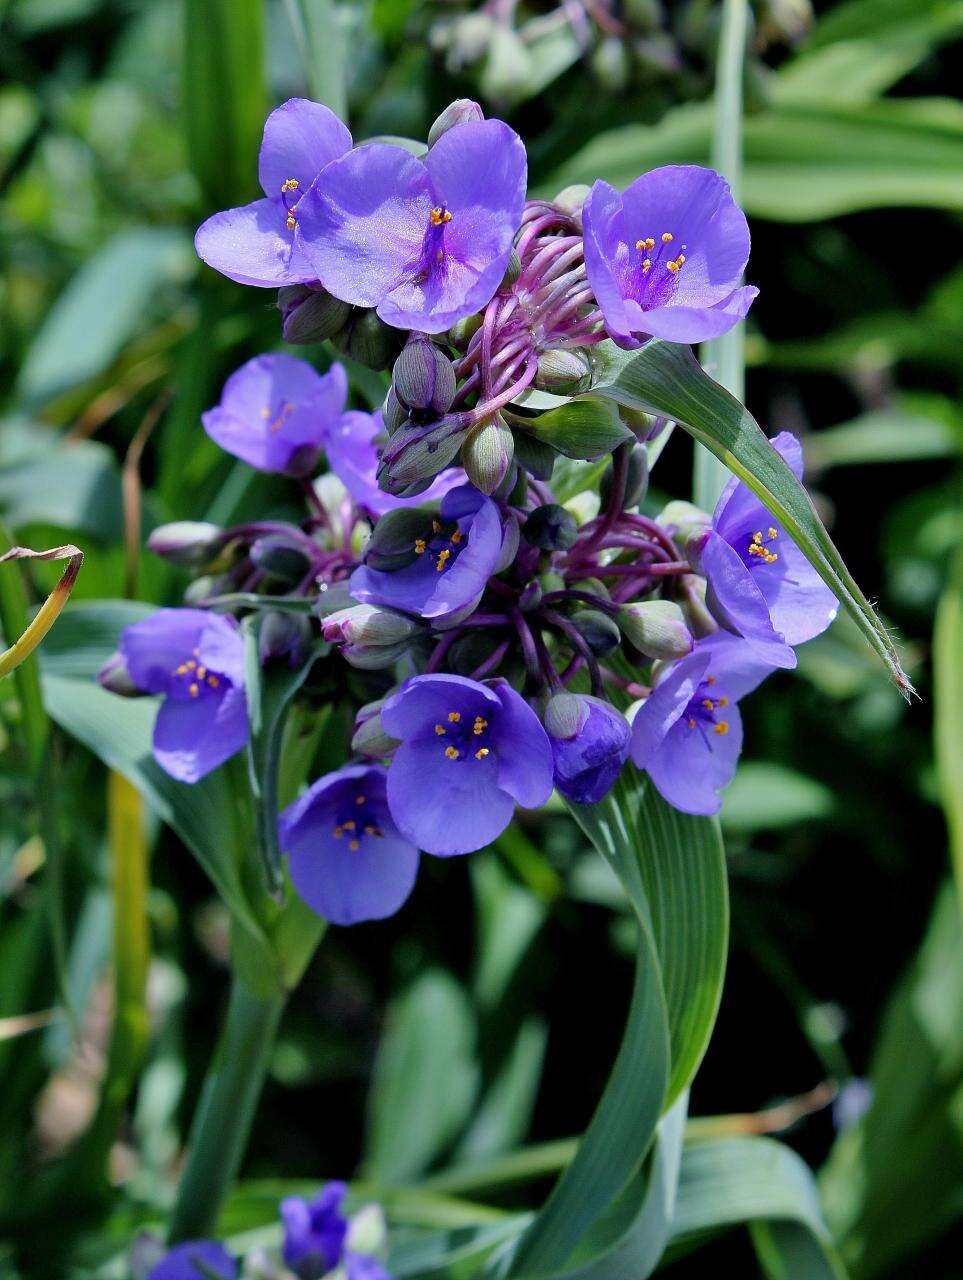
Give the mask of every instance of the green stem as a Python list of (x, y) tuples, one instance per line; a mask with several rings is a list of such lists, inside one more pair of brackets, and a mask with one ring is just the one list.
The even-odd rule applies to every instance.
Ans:
[[(723, 0), (722, 23), (717, 61), (713, 136), (711, 166), (727, 178), (735, 200), (739, 199), (742, 177), (742, 105), (744, 56), (747, 36), (748, 0)], [(701, 360), (710, 375), (741, 402), (744, 398), (744, 325), (739, 323), (722, 336), (702, 345)], [(702, 446), (696, 445), (694, 465), (694, 495), (697, 506), (712, 510), (729, 476), (729, 472), (717, 458)]]
[(347, 87), (344, 72), (347, 62), (343, 46), (345, 42), (337, 5), (330, 0), (285, 0), (285, 8), (295, 36), (311, 95), (314, 99), (323, 103), (343, 120), (347, 119)]
[(286, 997), (279, 991), (271, 995), (254, 995), (234, 977), (227, 1014), (215, 1055), (207, 1074), (191, 1128), (188, 1156), (169, 1230), (170, 1243), (209, 1236), (214, 1231), (220, 1210), (243, 1157)]

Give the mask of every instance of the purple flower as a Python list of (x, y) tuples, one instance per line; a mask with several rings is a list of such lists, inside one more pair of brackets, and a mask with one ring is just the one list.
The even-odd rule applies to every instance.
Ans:
[(646, 770), (661, 796), (677, 809), (694, 814), (714, 814), (721, 807), (721, 792), (732, 780), (742, 745), (742, 722), (736, 703), (760, 684), (775, 667), (761, 659), (745, 641), (720, 631), (696, 644), (694, 651), (668, 668), (652, 693), (636, 713), (632, 727), (631, 757), (639, 768)]
[[(792, 539), (785, 534), (751, 490), (733, 477), (724, 490), (714, 511), (711, 528), (697, 538), (692, 548), (694, 561), (707, 579), (706, 601), (714, 617), (726, 629), (745, 638), (763, 659), (779, 667), (794, 668), (797, 660), (791, 648), (825, 631), (836, 615), (839, 603)], [(786, 460), (799, 480), (802, 476), (802, 454), (798, 439), (785, 431), (772, 440), (773, 448)]]
[(619, 342), (633, 344), (634, 335), (652, 335), (672, 342), (695, 343), (723, 334), (744, 317), (759, 290), (739, 283), (749, 255), (750, 239), (745, 216), (732, 199), (727, 183), (714, 171), (698, 166), (664, 166), (642, 175), (621, 194), (602, 180), (596, 182), (583, 208), (585, 264), (590, 285), (603, 314), (608, 333)]
[(376, 440), (385, 430), (380, 412), (370, 414), (359, 411), (349, 411), (342, 416), (329, 432), (325, 446), (330, 467), (343, 483), (356, 504), (375, 517), (400, 507), (412, 507), (438, 500), (455, 487), (465, 483), (464, 471), (451, 469), (439, 475), (425, 491), (411, 498), (398, 498), (380, 489), (377, 478), (379, 455)]
[(342, 1211), (342, 1205), (347, 1193), (345, 1182), (331, 1181), (326, 1184), (312, 1201), (297, 1197), (287, 1197), (280, 1202), (280, 1213), (284, 1229), (282, 1256), (286, 1265), (295, 1268), (299, 1275), (320, 1277), (335, 1267), (340, 1261), (348, 1231), (348, 1222)]
[(312, 909), (335, 924), (346, 925), (393, 915), (407, 899), (415, 882), (419, 857), (417, 848), (400, 834), (387, 805), (385, 769), (376, 765), (349, 765), (318, 780), (279, 816), (280, 846), (290, 855), (289, 866), (292, 881), (299, 894)]
[(335, 362), (323, 377), (302, 360), (283, 354), (258, 356), (245, 363), (227, 379), (219, 405), (201, 414), (205, 432), (223, 449), (263, 472), (302, 476), (313, 469), (332, 429), (337, 425), (347, 397), (347, 379), (343, 366)]
[(546, 802), (552, 791), (553, 764), (550, 742), (533, 709), (505, 680), (498, 679), (482, 684), (454, 674), (421, 675), (408, 680), (380, 709), (384, 731), (401, 741), (388, 766), (388, 803), (399, 830), (428, 853), (445, 857), (474, 851), (493, 841), (510, 822), (516, 803), (530, 809)]
[(219, 212), (204, 222), (195, 235), (195, 247), (199, 257), (216, 270), (242, 284), (275, 288), (293, 283), (310, 282), (317, 277), (304, 257), (299, 224), (301, 202), (320, 170), (352, 148), (351, 133), (325, 105), (293, 97), (272, 112), (265, 123), (259, 159), (259, 179), (266, 198), (247, 205)]
[(220, 1243), (213, 1241), (192, 1241), (179, 1244), (168, 1250), (162, 1259), (149, 1271), (146, 1280), (206, 1280), (215, 1275), (227, 1280), (234, 1280), (237, 1275), (237, 1263)]
[(439, 627), (454, 626), (476, 607), (502, 555), (504, 531), (497, 505), (469, 484), (460, 485), (444, 496), (437, 519), (426, 513), (423, 534), (413, 539), (411, 563), (388, 572), (363, 565), (352, 574), (349, 585), (351, 595), (359, 602), (389, 607), (417, 615)]
[(154, 728), (153, 753), (160, 766), (173, 777), (185, 782), (196, 782), (244, 747), (249, 732), (244, 679), (244, 646), (236, 621), (230, 617), (190, 608), (162, 610), (122, 630), (119, 649), (131, 681), (144, 692), (164, 695)]
[[(553, 753), (555, 786), (561, 794), (578, 803), (593, 804), (601, 800), (613, 786), (629, 753), (631, 730), (624, 716), (606, 701), (587, 695), (561, 694), (550, 705), (545, 721)], [(565, 716), (554, 715), (553, 710), (560, 697), (565, 700)]]
[(504, 276), (525, 199), (527, 164), (524, 146), (515, 132), (498, 120), (459, 124), (440, 137), (422, 161), (394, 144), (372, 143), (355, 149), (326, 167), (299, 207), (298, 218), (304, 251), (318, 279), (335, 297), (359, 306), (375, 308), (383, 321), (400, 328), (439, 333), (487, 305)]

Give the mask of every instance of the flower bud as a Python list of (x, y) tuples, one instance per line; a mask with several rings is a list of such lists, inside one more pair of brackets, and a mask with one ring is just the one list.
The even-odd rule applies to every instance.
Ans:
[(521, 265), (520, 258), (514, 246), (511, 251), (508, 265), (499, 287), (499, 291), (507, 291), (516, 283), (521, 274)]
[(699, 638), (703, 638), (719, 630), (718, 624), (706, 605), (707, 582), (704, 578), (694, 575), (682, 575), (677, 582), (677, 588), (681, 596), (680, 603), (686, 621), (693, 635)]
[(344, 326), (331, 341), (338, 351), (371, 369), (380, 370), (388, 368), (398, 353), (401, 337), (400, 331), (384, 323), (373, 310), (354, 309)]
[(408, 639), (389, 645), (380, 645), (374, 646), (365, 644), (348, 645), (340, 649), (340, 653), (351, 666), (363, 670), (380, 670), (392, 667), (410, 650), (412, 641)]
[(499, 418), (482, 424), (471, 431), (463, 443), (461, 451), (461, 463), (470, 482), (483, 493), (490, 496), (502, 484), (510, 470), (514, 453), (514, 440), (511, 432)]
[(692, 651), (694, 642), (680, 606), (672, 601), (661, 600), (628, 603), (621, 606), (616, 616), (618, 624), (627, 639), (642, 653), (651, 658), (679, 658)]
[(590, 193), (591, 188), (584, 184), (572, 184), (564, 189), (555, 196), (553, 203), (567, 213), (577, 224), (581, 231), (582, 211), (584, 204)]
[(365, 712), (369, 708), (362, 708), (359, 712), (351, 742), (352, 751), (373, 759), (381, 759), (391, 754), (398, 744), (398, 740), (391, 737), (384, 731), (381, 722), (380, 703), (368, 705), (377, 709), (365, 716)]
[(593, 652), (598, 656), (604, 656), (618, 647), (621, 642), (621, 633), (619, 627), (614, 620), (600, 610), (590, 609), (580, 609), (572, 615), (571, 620)]
[(427, 140), (430, 149), (443, 135), (451, 129), (461, 124), (484, 120), (483, 110), (479, 104), (469, 99), (462, 98), (454, 101), (439, 114), (429, 129)]
[(249, 558), (254, 565), (263, 572), (288, 584), (294, 585), (302, 581), (311, 569), (311, 561), (303, 548), (293, 539), (280, 534), (271, 534), (256, 539), (249, 549)]
[(573, 546), (578, 536), (578, 528), (574, 517), (563, 507), (557, 504), (547, 504), (537, 508), (528, 516), (522, 529), (522, 535), (529, 544), (544, 550), (567, 550)]
[(598, 43), (591, 56), (591, 67), (596, 77), (604, 89), (611, 93), (621, 93), (628, 83), (630, 69), (629, 53), (624, 40), (617, 36), (609, 36)]
[(388, 390), (382, 409), (382, 419), (389, 436), (406, 424), (409, 420), (407, 409), (400, 403), (393, 385)]
[(383, 515), (374, 526), (365, 554), (365, 562), (370, 568), (382, 571), (391, 571), (412, 564), (416, 557), (414, 546), (416, 540), (424, 536), (426, 519), (424, 511), (412, 508), (397, 508)]
[(120, 652), (115, 652), (106, 661), (100, 669), (97, 675), (97, 682), (105, 689), (115, 694), (126, 697), (140, 697), (144, 692), (133, 683)]
[(538, 608), (541, 603), (544, 593), (542, 585), (537, 579), (528, 583), (519, 596), (518, 608), (524, 613)]
[(395, 496), (409, 496), (409, 491), (415, 494), (426, 486), (421, 482), (428, 481), (452, 464), (460, 449), (464, 432), (452, 418), (446, 418), (429, 427), (412, 424), (396, 432), (385, 450), (377, 472), (378, 484), (387, 492)]
[(354, 1254), (377, 1257), (383, 1256), (387, 1248), (388, 1234), (384, 1211), (378, 1204), (370, 1203), (361, 1207), (349, 1220), (345, 1248)]
[(542, 718), (545, 729), (552, 738), (569, 739), (575, 736), (582, 728), (588, 716), (588, 708), (583, 699), (575, 694), (564, 692), (556, 694), (549, 700)]
[(212, 597), (234, 589), (234, 586), (229, 576), (225, 575), (217, 576), (205, 575), (192, 580), (184, 590), (183, 597), (185, 606), (192, 606)]
[[(648, 457), (644, 446), (635, 446), (629, 455), (623, 509), (628, 510), (638, 506), (644, 497), (648, 486)], [(601, 506), (606, 507), (609, 501), (613, 477), (613, 469), (610, 465), (602, 476), (599, 487)]]
[(502, 546), (493, 570), (493, 574), (499, 574), (513, 564), (517, 556), (521, 537), (519, 519), (514, 513), (510, 513), (504, 518)]
[(281, 318), (282, 336), (285, 342), (292, 344), (309, 344), (324, 341), (339, 333), (348, 320), (352, 310), (351, 305), (335, 298), (323, 288), (300, 284), (281, 287), (278, 292), (277, 303)]
[(444, 415), (451, 406), (456, 391), (456, 377), (453, 364), (435, 344), (425, 337), (413, 337), (408, 342), (395, 362), (392, 374), (392, 386), (401, 405), (413, 410), (429, 412), (434, 416)]
[(262, 665), (286, 660), (289, 667), (294, 668), (302, 661), (311, 639), (311, 623), (307, 616), (287, 610), (268, 610), (263, 617), (258, 635), (259, 658)]
[(329, 615), (323, 620), (322, 629), (324, 641), (341, 644), (361, 644), (379, 646), (394, 644), (409, 637), (419, 630), (418, 623), (400, 613), (366, 604), (357, 604)]
[(210, 561), (217, 553), (223, 532), (219, 526), (205, 522), (179, 521), (159, 526), (152, 531), (147, 540), (147, 546), (153, 552), (173, 564), (192, 567), (198, 567)]
[(674, 500), (669, 502), (657, 518), (657, 522), (683, 546), (692, 538), (703, 534), (711, 523), (711, 517), (693, 504), (682, 500)]
[(559, 348), (546, 350), (539, 356), (536, 376), (533, 382), (536, 388), (544, 391), (571, 396), (586, 391), (591, 387), (593, 374), (592, 366), (588, 357), (579, 351)]
[(471, 339), (481, 326), (482, 320), (478, 313), (459, 320), (450, 328), (446, 336), (447, 343), (459, 351), (465, 351)]

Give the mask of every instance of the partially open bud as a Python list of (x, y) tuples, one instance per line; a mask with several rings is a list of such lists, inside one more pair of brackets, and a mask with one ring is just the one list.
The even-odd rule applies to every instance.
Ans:
[(287, 610), (269, 610), (264, 615), (258, 635), (259, 658), (262, 665), (274, 662), (286, 661), (290, 668), (296, 668), (303, 659), (311, 638), (311, 623), (307, 616)]
[[(644, 497), (648, 486), (648, 457), (644, 446), (636, 445), (629, 455), (625, 491), (622, 506), (625, 511), (638, 506)], [(599, 487), (600, 498), (603, 507), (608, 505), (613, 477), (613, 470), (611, 465), (602, 476)]]
[(555, 197), (553, 203), (571, 216), (581, 229), (582, 210), (592, 188), (585, 184), (573, 184), (560, 191)]
[(352, 313), (343, 327), (331, 341), (339, 352), (374, 370), (388, 369), (397, 354), (401, 340), (401, 331), (383, 323), (374, 310), (352, 309)]
[(574, 518), (565, 508), (557, 504), (547, 504), (537, 508), (528, 516), (522, 529), (522, 535), (529, 544), (544, 550), (567, 550), (573, 546), (578, 536), (578, 527)]
[(351, 666), (363, 670), (380, 670), (392, 667), (410, 650), (412, 641), (408, 639), (389, 645), (378, 645), (374, 646), (365, 644), (348, 645), (340, 649), (340, 653)]
[(417, 336), (410, 339), (395, 362), (392, 373), (392, 385), (399, 402), (408, 409), (426, 412), (434, 416), (444, 415), (451, 406), (456, 391), (456, 377), (453, 364), (435, 344), (425, 337)]
[(205, 522), (179, 521), (160, 526), (152, 531), (147, 540), (147, 545), (150, 550), (171, 563), (183, 566), (198, 567), (207, 563), (214, 557), (222, 544), (222, 531), (219, 526)]
[(419, 624), (401, 613), (365, 604), (357, 604), (327, 616), (323, 621), (322, 630), (325, 641), (341, 644), (391, 645), (407, 638), (419, 630)]
[(588, 706), (582, 698), (575, 694), (563, 692), (555, 694), (549, 701), (542, 718), (544, 726), (549, 735), (554, 738), (567, 739), (574, 737), (582, 728), (588, 716)]
[(514, 452), (514, 440), (511, 432), (499, 418), (474, 428), (464, 441), (461, 451), (461, 463), (470, 482), (487, 495), (492, 494), (506, 478), (512, 463)]
[(131, 679), (123, 659), (119, 652), (115, 652), (106, 661), (100, 669), (97, 676), (97, 681), (102, 687), (110, 692), (127, 697), (137, 697), (143, 695), (143, 691), (136, 686)]
[(621, 633), (619, 627), (613, 619), (600, 610), (590, 609), (580, 609), (572, 615), (571, 620), (585, 640), (592, 652), (598, 656), (603, 656), (613, 651), (621, 642)]
[(534, 382), (535, 388), (558, 394), (575, 395), (588, 390), (591, 386), (593, 374), (589, 358), (581, 352), (562, 348), (545, 350), (539, 357), (536, 376)]
[(296, 541), (281, 534), (271, 534), (259, 538), (250, 546), (249, 557), (251, 562), (263, 572), (287, 584), (294, 585), (301, 582), (311, 569), (311, 562), (304, 549)]
[(519, 596), (518, 607), (524, 613), (537, 609), (541, 603), (544, 593), (541, 583), (536, 579), (527, 584)]
[(651, 658), (679, 658), (692, 651), (694, 641), (680, 606), (672, 601), (653, 600), (622, 605), (617, 615), (617, 623), (628, 640), (642, 653)]
[(381, 724), (380, 711), (384, 700), (364, 705), (358, 712), (351, 742), (351, 747), (353, 751), (373, 759), (381, 759), (391, 754), (398, 744), (398, 740), (387, 735)]
[(348, 321), (352, 308), (349, 304), (335, 298), (323, 288), (300, 284), (281, 287), (278, 292), (277, 303), (281, 318), (283, 341), (292, 344), (309, 344), (324, 341), (339, 333)]
[(615, 783), (629, 752), (631, 730), (623, 715), (602, 699), (564, 692), (553, 695), (547, 705), (542, 719), (552, 747), (555, 787), (567, 798), (581, 804), (596, 803), (604, 797)]
[(484, 119), (484, 114), (480, 105), (469, 99), (462, 98), (454, 101), (440, 113), (429, 129), (427, 141), (430, 149), (446, 132), (458, 125)]

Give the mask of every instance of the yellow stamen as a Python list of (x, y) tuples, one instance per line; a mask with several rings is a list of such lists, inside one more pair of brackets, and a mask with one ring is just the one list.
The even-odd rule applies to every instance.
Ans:
[(207, 678), (207, 682), (210, 687), (215, 689), (219, 687), (219, 678), (215, 675), (209, 675)]
[(478, 760), (482, 760), (490, 754), (490, 750), (484, 747), (475, 752), (475, 758)]
[(354, 831), (356, 827), (356, 824), (354, 820), (349, 820), (342, 824), (344, 830), (350, 831)]
[(197, 697), (199, 693), (199, 685), (196, 683), (191, 683), (188, 688), (189, 694), (193, 697)]
[(762, 542), (762, 535), (761, 531), (756, 531), (752, 536), (752, 542), (757, 545), (760, 545)]
[(423, 554), (426, 549), (426, 541), (420, 538), (415, 540), (414, 547), (415, 553), (419, 555)]
[(716, 682), (716, 677), (710, 674), (706, 678), (706, 683), (713, 686)]
[(728, 706), (730, 701), (728, 697), (724, 695), (717, 700), (716, 707), (722, 708)]
[(687, 721), (687, 725), (689, 729), (695, 729), (697, 722), (695, 718), (690, 717)]
[(452, 711), (448, 713), (448, 717), (449, 722), (454, 723), (459, 723), (461, 719), (461, 713), (457, 711)]
[(463, 535), (460, 530), (456, 530), (456, 531), (452, 533), (450, 540), (451, 544), (458, 545), (462, 540)]
[(643, 274), (647, 274), (651, 268), (652, 264), (650, 258), (645, 258), (642, 263), (642, 270)]
[(380, 838), (383, 834), (378, 827), (369, 824), (365, 826), (364, 831), (367, 835)]
[(708, 711), (713, 711), (715, 705), (711, 699), (707, 698), (702, 700), (702, 704), (704, 708)]
[(175, 675), (183, 675), (187, 673), (188, 669), (187, 665), (182, 663), (175, 670)]
[(662, 243), (667, 244), (672, 242), (674, 238), (673, 234), (669, 232), (664, 232), (661, 236)]
[(196, 674), (199, 679), (203, 680), (206, 675), (206, 667), (200, 665), (197, 669)]
[(725, 736), (729, 731), (729, 723), (726, 721), (720, 721), (713, 725), (713, 732), (721, 736)]
[(488, 720), (479, 715), (475, 719), (473, 727), (473, 732), (476, 736), (481, 735), (488, 726)]
[(343, 827), (340, 825), (336, 825), (333, 830), (333, 836), (340, 839), (343, 835)]
[(679, 261), (671, 260), (666, 263), (666, 268), (674, 274), (678, 273), (680, 266)]
[(459, 753), (457, 749), (451, 746), (450, 746), (445, 749), (445, 756), (451, 760), (455, 760), (459, 758)]
[(363, 794), (360, 794), (355, 797), (355, 802), (357, 806), (362, 806), (365, 802), (365, 798)]
[(446, 567), (446, 563), (452, 552), (448, 549), (443, 549), (438, 554), (438, 560), (436, 566), (436, 572), (441, 572)]
[(451, 220), (452, 216), (451, 212), (440, 206), (433, 208), (430, 212), (430, 221), (433, 226), (439, 226), (447, 223)]
[(286, 227), (289, 231), (293, 231), (296, 226), (296, 218), (293, 212), (289, 212), (286, 219)]
[(435, 724), (435, 731), (436, 735), (444, 736), (446, 732), (444, 728), (441, 724)]
[(197, 665), (196, 661), (190, 658), (185, 665), (188, 671), (192, 671), (196, 669)]
[(432, 522), (432, 529), (435, 534), (441, 532), (442, 527), (440, 523), (436, 518)]
[(293, 190), (299, 189), (299, 181), (295, 178), (287, 178), (281, 186), (282, 193)]
[(767, 531), (767, 535), (770, 540), (775, 539), (778, 535), (778, 530), (774, 526), (770, 526)]
[(352, 851), (358, 851), (360, 847), (360, 841), (357, 839), (351, 839), (349, 842), (349, 849)]

